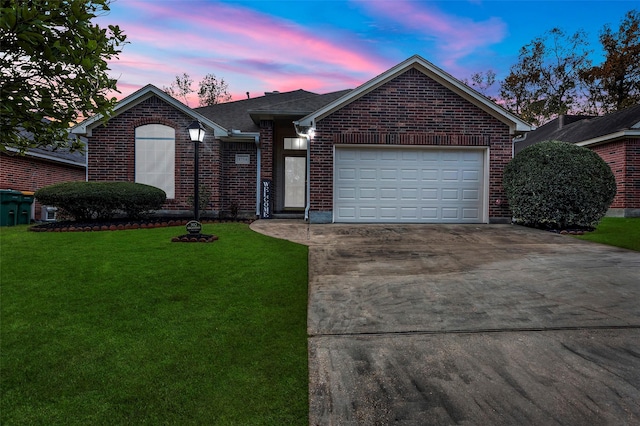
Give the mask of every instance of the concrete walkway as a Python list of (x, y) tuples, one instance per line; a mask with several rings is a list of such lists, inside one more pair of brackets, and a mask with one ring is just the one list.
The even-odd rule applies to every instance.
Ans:
[(309, 297), (308, 320), (310, 392), (310, 425), (424, 425), (457, 424), (480, 425), (623, 425), (640, 424), (640, 253), (582, 241), (570, 237), (509, 225), (308, 225), (297, 221), (256, 221), (251, 228), (265, 234), (309, 245)]

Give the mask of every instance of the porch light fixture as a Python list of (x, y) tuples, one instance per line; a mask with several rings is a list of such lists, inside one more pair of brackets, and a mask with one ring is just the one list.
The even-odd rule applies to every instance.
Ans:
[(191, 141), (194, 142), (194, 194), (193, 198), (194, 204), (193, 208), (194, 210), (194, 220), (199, 222), (199, 178), (198, 180), (199, 172), (199, 145), (204, 140), (205, 132), (205, 128), (199, 120), (196, 120), (191, 123), (188, 128)]
[(190, 136), (191, 141), (194, 142), (202, 142), (204, 138), (205, 134), (205, 129), (201, 122), (197, 120), (192, 122), (188, 128)]

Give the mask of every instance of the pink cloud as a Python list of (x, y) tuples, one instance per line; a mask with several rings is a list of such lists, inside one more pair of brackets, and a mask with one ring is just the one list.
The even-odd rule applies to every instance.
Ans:
[[(116, 22), (127, 35), (129, 43), (116, 60), (110, 62), (111, 75), (119, 79), (120, 99), (148, 83), (161, 87), (170, 85), (176, 75), (186, 72), (194, 79), (193, 88), (207, 73), (213, 73), (226, 81), (234, 96), (246, 97), (245, 91), (256, 93), (275, 90), (286, 91), (301, 88), (322, 93), (356, 87), (394, 64), (379, 54), (365, 41), (351, 40), (349, 34), (336, 42), (294, 22), (260, 13), (244, 7), (217, 3), (198, 3), (199, 14), (195, 15), (185, 8), (176, 7), (176, 3), (136, 1), (132, 2), (117, 2), (112, 5), (112, 13), (101, 19), (110, 23)], [(191, 106), (197, 105), (197, 99), (188, 99)]]

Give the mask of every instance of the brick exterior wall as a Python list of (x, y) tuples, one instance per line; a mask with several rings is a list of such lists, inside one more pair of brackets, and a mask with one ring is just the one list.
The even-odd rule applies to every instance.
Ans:
[[(162, 210), (189, 212), (194, 209), (187, 199), (193, 196), (194, 184), (194, 143), (190, 141), (187, 128), (193, 119), (154, 96), (113, 118), (109, 122), (94, 129), (88, 144), (88, 181), (124, 181), (135, 182), (135, 129), (139, 126), (149, 124), (162, 124), (175, 129), (175, 199), (170, 199), (163, 205)], [(212, 211), (218, 212), (221, 206), (220, 193), (220, 142), (208, 134), (200, 147), (199, 156), (199, 184), (205, 186), (210, 193), (210, 202), (201, 215), (205, 216)]]
[(316, 123), (316, 133), (311, 146), (311, 211), (326, 211), (333, 210), (333, 145), (338, 143), (365, 144), (452, 146), (486, 146), (490, 148), (489, 169), (489, 218), (508, 218), (510, 214), (502, 186), (502, 176), (504, 167), (512, 158), (512, 144), (508, 126), (417, 70), (409, 70)]
[(611, 168), (616, 179), (617, 187), (617, 193), (610, 208), (615, 209), (640, 209), (640, 139), (634, 138), (628, 138), (597, 146), (592, 148)]
[[(67, 165), (41, 159), (37, 159), (32, 157), (1, 153), (0, 156), (0, 189), (10, 189), (22, 191), (35, 191), (43, 187), (58, 183), (73, 181), (84, 181), (86, 177), (85, 168), (80, 166)], [(35, 207), (32, 219), (36, 220), (40, 220), (41, 206), (35, 199)]]
[[(257, 150), (254, 143), (232, 143), (222, 143), (222, 176), (223, 174), (221, 193), (221, 210), (226, 214), (231, 214), (234, 206), (242, 213), (255, 217), (256, 191)], [(236, 155), (248, 155), (250, 160), (250, 164), (236, 164)]]
[[(262, 120), (260, 124), (261, 170), (261, 183), (265, 180), (271, 180), (272, 186), (274, 175), (273, 171), (274, 167), (274, 121)], [(272, 197), (268, 211), (273, 211), (275, 186), (272, 187)], [(262, 199), (263, 195), (261, 190), (260, 210), (264, 212), (264, 208)]]

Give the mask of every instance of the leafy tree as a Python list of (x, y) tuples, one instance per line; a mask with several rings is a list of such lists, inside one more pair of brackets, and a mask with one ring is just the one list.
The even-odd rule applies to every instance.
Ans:
[(207, 74), (199, 84), (198, 94), (201, 108), (202, 107), (230, 101), (232, 97), (228, 91), (228, 86), (224, 79), (218, 80), (214, 74)]
[(495, 100), (489, 93), (489, 89), (492, 87), (496, 80), (496, 73), (490, 69), (485, 72), (480, 71), (472, 74), (470, 78), (470, 81), (466, 79), (462, 81), (467, 85), (473, 88), (484, 95), (490, 99)]
[(569, 36), (560, 28), (554, 28), (541, 37), (536, 38), (521, 48), (518, 62), (511, 67), (510, 73), (501, 84), (500, 95), (505, 102), (506, 107), (534, 124), (540, 124), (555, 116), (580, 108), (580, 74), (590, 67), (589, 52), (585, 33), (581, 31)]
[(600, 42), (604, 50), (607, 59), (601, 64), (584, 71), (581, 76), (586, 84), (589, 94), (591, 111), (606, 113), (634, 105), (640, 102), (640, 12), (631, 9), (625, 16), (621, 23), (617, 32), (613, 32), (607, 24), (600, 35)]
[[(199, 106), (203, 107), (220, 103), (230, 101), (232, 98), (228, 91), (228, 86), (224, 79), (218, 80), (214, 74), (207, 74), (199, 83), (198, 95), (199, 99)], [(174, 82), (168, 87), (164, 87), (163, 91), (175, 98), (180, 98), (187, 105), (189, 105), (188, 99), (188, 95), (196, 91), (192, 89), (193, 79), (187, 73), (183, 73), (182, 76), (176, 76)]]
[(164, 87), (163, 90), (166, 93), (175, 98), (181, 98), (187, 106), (189, 105), (188, 98), (188, 94), (195, 92), (191, 87), (193, 80), (187, 73), (183, 73), (182, 76), (176, 76), (174, 82), (173, 81), (169, 87)]
[[(109, 0), (2, 0), (0, 14), (0, 133), (2, 139), (0, 150), (4, 151), (8, 147), (18, 148), (22, 153), (29, 148), (41, 146), (68, 147), (68, 126), (80, 117), (98, 114), (108, 116), (116, 102), (116, 98), (107, 96), (113, 91), (117, 91), (116, 80), (108, 76), (108, 62), (120, 53), (126, 38), (118, 26), (110, 25), (104, 29), (91, 22), (95, 17), (109, 11)], [(71, 149), (78, 149), (82, 146), (78, 141)]]

